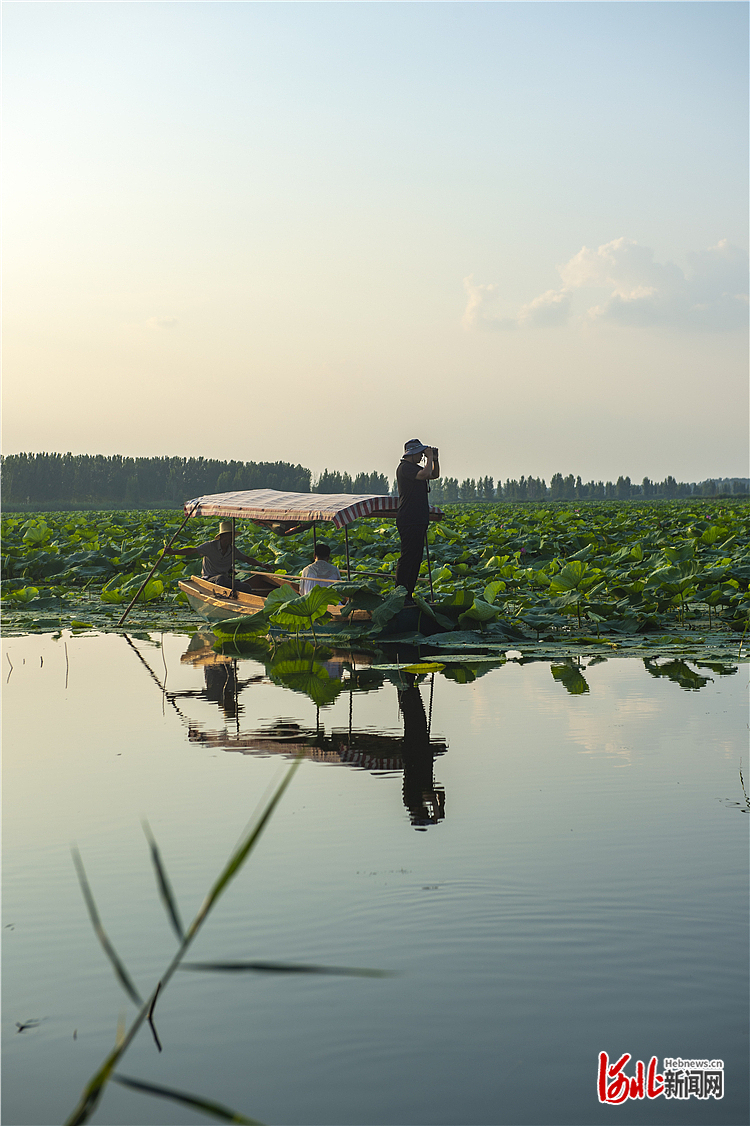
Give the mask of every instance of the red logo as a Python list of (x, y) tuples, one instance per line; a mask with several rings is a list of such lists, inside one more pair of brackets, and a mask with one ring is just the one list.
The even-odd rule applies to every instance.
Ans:
[(599, 1056), (598, 1081), (598, 1098), (600, 1103), (620, 1104), (630, 1099), (656, 1098), (664, 1093), (664, 1075), (656, 1073), (657, 1057), (651, 1057), (647, 1070), (642, 1060), (635, 1063), (635, 1076), (627, 1076), (623, 1070), (632, 1057), (626, 1052), (614, 1063), (610, 1065), (607, 1053), (601, 1052)]

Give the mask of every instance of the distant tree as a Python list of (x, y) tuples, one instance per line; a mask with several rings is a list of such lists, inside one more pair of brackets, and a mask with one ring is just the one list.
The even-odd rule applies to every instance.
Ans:
[(374, 471), (371, 473), (360, 473), (354, 479), (352, 488), (352, 492), (356, 494), (388, 494), (389, 490), (388, 478), (383, 474)]
[(608, 499), (612, 498), (613, 499), (616, 495), (616, 490), (615, 486), (611, 481), (607, 481), (605, 485), (605, 495)]
[(544, 498), (543, 496), (541, 487), (542, 483), (539, 479), (535, 479), (533, 476), (529, 476), (526, 481), (527, 495), (528, 500), (533, 501), (538, 501)]
[(449, 477), (444, 479), (444, 484), (443, 488), (444, 492), (444, 499), (445, 503), (457, 503), (459, 500), (459, 483), (457, 478), (451, 478)]
[(476, 483), (474, 479), (467, 478), (461, 483), (460, 492), (460, 499), (464, 502), (476, 501)]
[(616, 495), (618, 499), (629, 499), (631, 494), (631, 482), (629, 476), (625, 477), (619, 476), (616, 485)]
[(318, 493), (333, 494), (341, 493), (346, 491), (343, 486), (342, 474), (337, 471), (330, 471), (326, 468), (313, 486), (313, 491)]
[(564, 499), (565, 493), (565, 483), (561, 473), (555, 473), (551, 479), (550, 486), (550, 495), (551, 499), (556, 500)]

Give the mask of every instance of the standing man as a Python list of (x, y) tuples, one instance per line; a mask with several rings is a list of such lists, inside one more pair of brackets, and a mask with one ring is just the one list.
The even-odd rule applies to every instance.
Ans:
[(396, 477), (399, 499), (396, 522), (400, 538), (401, 554), (396, 567), (395, 584), (407, 588), (407, 603), (413, 602), (413, 593), (420, 570), (429, 518), (428, 481), (440, 476), (437, 448), (427, 447), (416, 438), (405, 443), (403, 456), (397, 469)]

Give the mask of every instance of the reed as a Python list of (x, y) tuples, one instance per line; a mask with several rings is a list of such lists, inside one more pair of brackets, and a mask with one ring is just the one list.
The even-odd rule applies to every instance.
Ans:
[[(117, 1065), (127, 1051), (144, 1022), (152, 1015), (158, 993), (164, 990), (198, 932), (223, 892), (242, 866), (258, 840), (299, 766), (299, 758), (291, 767), (247, 831), (208, 893), (192, 922), (182, 937), (177, 951), (146, 1001), (142, 1002), (125, 969), (106, 937), (87, 881), (80, 856), (74, 851), (74, 857), (85, 899), (98, 937), (121, 983), (132, 1000), (138, 997), (139, 1010), (129, 1029), (117, 1038), (117, 1042), (84, 1088), (78, 1103), (66, 1120), (65, 1126), (77, 1126), (88, 1121), (96, 1108)], [(250, 1121), (235, 1115), (234, 1121)]]
[(138, 1007), (138, 1011), (128, 1030), (119, 1021), (115, 1044), (84, 1088), (77, 1104), (65, 1121), (65, 1126), (77, 1126), (88, 1121), (95, 1110), (110, 1080), (145, 1093), (171, 1099), (220, 1120), (259, 1126), (255, 1121), (210, 1100), (115, 1073), (115, 1069), (145, 1022), (149, 1022), (158, 1050), (161, 1046), (152, 1020), (157, 1000), (177, 969), (221, 972), (310, 973), (373, 977), (389, 975), (377, 970), (257, 961), (202, 963), (182, 963), (193, 940), (231, 881), (241, 869), (269, 821), (302, 760), (301, 755), (295, 761), (265, 803), (260, 807), (222, 870), (210, 888), (197, 913), (186, 930), (183, 926), (176, 899), (155, 839), (147, 822), (143, 823), (159, 892), (169, 920), (178, 940), (177, 951), (144, 1002), (131, 977), (104, 930), (79, 852), (74, 848), (73, 859), (93, 928), (122, 988)]

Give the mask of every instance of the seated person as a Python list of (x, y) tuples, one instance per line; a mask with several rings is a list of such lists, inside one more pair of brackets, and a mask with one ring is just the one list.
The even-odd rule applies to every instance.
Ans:
[[(213, 539), (191, 548), (167, 548), (165, 553), (190, 557), (203, 556), (201, 578), (221, 586), (232, 588), (232, 521), (221, 521), (219, 532)], [(234, 560), (247, 563), (257, 570), (268, 571), (267, 567), (254, 558), (246, 556), (234, 543)], [(247, 593), (252, 593), (253, 589), (250, 583), (235, 580), (234, 589)]]
[(316, 586), (325, 586), (330, 585), (331, 581), (340, 580), (340, 571), (330, 563), (330, 548), (326, 543), (318, 542), (315, 546), (314, 553), (315, 557), (314, 562), (303, 569), (301, 573), (300, 590), (300, 595), (305, 596)]

